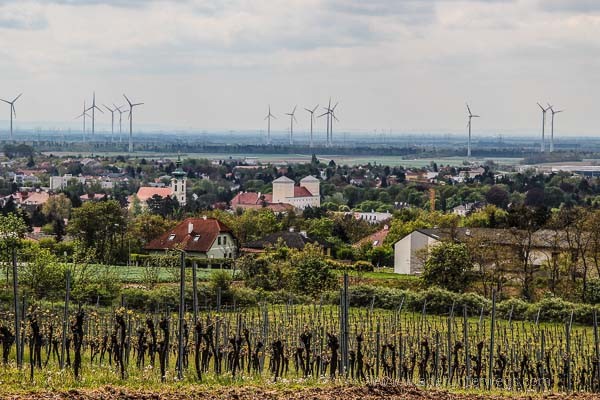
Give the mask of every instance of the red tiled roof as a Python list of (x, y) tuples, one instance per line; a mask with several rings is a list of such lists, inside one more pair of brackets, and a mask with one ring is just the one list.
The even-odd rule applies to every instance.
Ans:
[(294, 189), (294, 197), (311, 197), (313, 196), (309, 190), (306, 187), (302, 186), (295, 186)]
[(378, 247), (381, 246), (389, 233), (389, 229), (390, 228), (386, 227), (360, 240), (354, 244), (354, 247), (359, 247), (366, 244), (370, 244), (374, 247)]
[(231, 201), (232, 207), (239, 206), (260, 205), (264, 202), (269, 203), (272, 201), (272, 194), (262, 194), (259, 198), (259, 193), (253, 192), (239, 192)]
[[(145, 246), (145, 250), (168, 250), (177, 248), (189, 252), (199, 252), (203, 253), (208, 251), (220, 233), (228, 232), (231, 233), (231, 229), (216, 219), (212, 218), (202, 219), (204, 218), (188, 218), (172, 229), (153, 240)], [(188, 234), (188, 229), (190, 222), (193, 226), (192, 232)], [(168, 239), (173, 235), (172, 241)]]
[(35, 193), (30, 193), (27, 197), (23, 197), (21, 201), (22, 201), (23, 204), (28, 205), (41, 205), (47, 202), (49, 198), (49, 194), (46, 192), (33, 192)]
[(171, 196), (173, 193), (171, 188), (146, 187), (140, 187), (136, 195), (141, 202), (144, 202), (151, 198), (155, 195), (165, 198)]

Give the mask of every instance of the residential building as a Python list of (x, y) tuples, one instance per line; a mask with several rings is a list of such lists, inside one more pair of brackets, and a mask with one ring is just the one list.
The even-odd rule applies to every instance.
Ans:
[(240, 192), (232, 199), (231, 204), (232, 209), (242, 208), (243, 209), (268, 207), (277, 212), (286, 212), (293, 208), (300, 210), (310, 207), (320, 207), (320, 181), (316, 178), (312, 176), (307, 176), (300, 181), (300, 185), (295, 185), (294, 181), (284, 176), (272, 181), (272, 194), (256, 192)]
[(197, 257), (212, 259), (237, 258), (238, 254), (238, 247), (237, 240), (234, 236), (232, 230), (220, 221), (214, 218), (202, 217), (204, 218), (188, 218), (172, 229), (166, 232), (146, 245), (145, 250), (153, 253), (162, 252), (169, 250), (180, 250), (185, 251), (187, 255)]
[(249, 253), (261, 253), (281, 243), (287, 247), (301, 250), (309, 243), (316, 243), (322, 247), (324, 255), (331, 256), (332, 247), (329, 243), (310, 238), (305, 231), (297, 232), (293, 230), (274, 232), (258, 240), (252, 241), (246, 244), (241, 250), (242, 252)]

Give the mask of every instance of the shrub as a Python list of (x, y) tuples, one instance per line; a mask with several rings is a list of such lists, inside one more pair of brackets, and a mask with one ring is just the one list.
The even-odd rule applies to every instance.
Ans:
[(574, 304), (567, 302), (560, 298), (546, 298), (537, 303), (530, 305), (526, 314), (527, 319), (534, 321), (536, 318), (539, 309), (540, 314), (539, 321), (559, 322), (565, 322), (570, 316), (572, 310), (574, 310)]
[(354, 271), (361, 272), (372, 272), (374, 271), (374, 267), (372, 263), (367, 261), (358, 261), (352, 266)]
[(520, 299), (516, 298), (513, 298), (497, 303), (496, 308), (498, 317), (504, 319), (508, 320), (512, 309), (512, 320), (523, 320), (527, 317), (530, 304)]

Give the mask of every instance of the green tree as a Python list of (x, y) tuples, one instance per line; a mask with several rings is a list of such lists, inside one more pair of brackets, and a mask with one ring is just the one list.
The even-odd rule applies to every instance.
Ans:
[(456, 292), (462, 292), (467, 288), (474, 278), (473, 271), (473, 265), (466, 245), (449, 242), (443, 242), (432, 247), (425, 261), (422, 279), (429, 286), (438, 286)]
[(71, 219), (67, 228), (67, 232), (80, 240), (85, 247), (95, 250), (98, 260), (108, 263), (113, 262), (118, 260), (119, 252), (119, 248), (122, 248), (122, 241), (120, 244), (118, 239), (122, 238), (126, 230), (126, 221), (124, 213), (117, 201), (113, 200), (98, 202), (86, 202), (81, 207), (74, 210)]
[(65, 268), (64, 264), (60, 263), (57, 257), (51, 253), (49, 249), (42, 248), (36, 243), (32, 243), (22, 249), (21, 255), (21, 263), (19, 280), (26, 290), (37, 299), (54, 299), (58, 298), (65, 288)]
[(324, 260), (321, 247), (313, 244), (307, 244), (302, 251), (291, 251), (290, 263), (293, 271), (293, 288), (298, 293), (315, 296), (326, 290), (334, 288), (336, 284), (336, 279), (328, 264)]

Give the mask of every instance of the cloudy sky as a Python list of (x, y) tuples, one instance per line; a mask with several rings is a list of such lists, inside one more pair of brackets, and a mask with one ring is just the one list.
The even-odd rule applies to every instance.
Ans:
[[(475, 129), (485, 134), (538, 133), (542, 119), (535, 102), (549, 102), (568, 110), (557, 119), (557, 130), (569, 135), (595, 135), (600, 119), (600, 0), (204, 0), (159, 1), (145, 0), (0, 0), (0, 97), (9, 98), (25, 92), (17, 104), (18, 124), (47, 127), (68, 123), (77, 129), (80, 123), (72, 120), (95, 89), (99, 103), (122, 103), (122, 93), (146, 104), (138, 109), (135, 120), (139, 125), (198, 130), (267, 129), (263, 119), (269, 103), (277, 118), (273, 128), (285, 130), (289, 121), (282, 115), (298, 104), (298, 129), (308, 129), (308, 114), (301, 108), (338, 100), (339, 131), (391, 129), (395, 132), (465, 132), (465, 101), (481, 116)], [(8, 116), (8, 105), (4, 113), (0, 107), (0, 120)], [(111, 117), (102, 114), (101, 121), (107, 123)]]

